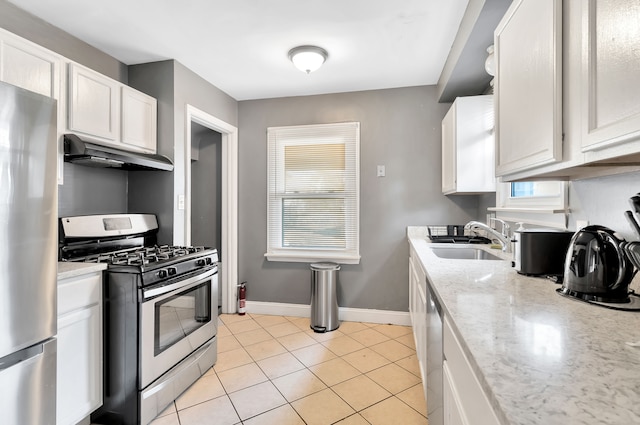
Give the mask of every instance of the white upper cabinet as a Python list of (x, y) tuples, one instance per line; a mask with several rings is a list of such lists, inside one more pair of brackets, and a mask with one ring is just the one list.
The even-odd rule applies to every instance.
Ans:
[(500, 176), (562, 160), (562, 0), (514, 0), (495, 31), (496, 76), (495, 81), (496, 123), (496, 174)]
[(156, 99), (110, 78), (75, 63), (69, 63), (69, 105), (68, 126), (69, 132), (76, 132), (89, 137), (93, 142), (114, 146), (126, 150), (150, 153), (157, 153), (157, 103)]
[[(583, 47), (582, 66), (582, 84), (583, 126), (582, 149), (586, 152), (598, 150), (640, 139), (640, 24), (640, 6), (637, 0), (589, 0), (583, 1), (582, 20), (583, 25), (582, 32)], [(631, 152), (622, 151), (617, 154), (637, 153), (639, 148), (635, 147)]]
[(65, 126), (65, 105), (62, 86), (64, 58), (40, 46), (6, 31), (0, 29), (0, 80), (16, 86), (57, 100), (57, 126), (58, 154), (57, 177), (59, 185), (63, 183), (63, 163), (62, 130)]
[(121, 95), (122, 103), (122, 113), (121, 117), (122, 133), (122, 144), (131, 145), (142, 150), (155, 153), (157, 146), (156, 126), (157, 118), (157, 100), (152, 97), (131, 88), (127, 86), (123, 86)]
[(469, 194), (496, 191), (495, 171), (494, 122), (493, 95), (457, 97), (442, 122), (442, 193), (447, 194)]
[(68, 126), (71, 131), (78, 132), (115, 142), (119, 137), (119, 117), (120, 83), (94, 71), (72, 62), (69, 66), (69, 107)]
[(60, 100), (60, 79), (62, 64), (62, 57), (28, 41), (4, 31), (0, 35), (1, 39), (0, 80), (25, 89), (56, 99)]

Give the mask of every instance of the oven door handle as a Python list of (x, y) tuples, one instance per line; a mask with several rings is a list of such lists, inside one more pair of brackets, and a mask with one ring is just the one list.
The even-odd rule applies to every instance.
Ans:
[(147, 301), (149, 299), (181, 289), (186, 288), (193, 285), (198, 283), (205, 279), (214, 275), (217, 273), (217, 266), (205, 272), (191, 277), (185, 280), (181, 280), (177, 282), (167, 285), (155, 288), (147, 289), (143, 289), (143, 301)]

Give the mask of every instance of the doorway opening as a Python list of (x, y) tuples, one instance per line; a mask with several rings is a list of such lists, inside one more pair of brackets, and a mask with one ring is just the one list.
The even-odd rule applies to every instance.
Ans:
[(218, 249), (220, 259), (219, 266), (219, 280), (220, 284), (219, 305), (223, 313), (232, 313), (236, 311), (237, 284), (237, 240), (238, 236), (237, 225), (237, 190), (238, 184), (237, 177), (238, 163), (237, 128), (213, 116), (188, 104), (186, 109), (185, 160), (185, 244), (190, 245), (201, 245), (214, 247)]

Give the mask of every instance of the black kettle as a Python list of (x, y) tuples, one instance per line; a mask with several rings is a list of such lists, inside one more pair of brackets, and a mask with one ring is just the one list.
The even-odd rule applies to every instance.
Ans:
[(562, 293), (588, 300), (613, 303), (618, 302), (628, 302), (628, 287), (634, 275), (633, 266), (628, 260), (622, 248), (624, 240), (616, 235), (614, 231), (603, 226), (591, 225), (584, 228), (575, 233), (571, 240), (565, 260), (564, 276), (563, 285), (561, 289)]

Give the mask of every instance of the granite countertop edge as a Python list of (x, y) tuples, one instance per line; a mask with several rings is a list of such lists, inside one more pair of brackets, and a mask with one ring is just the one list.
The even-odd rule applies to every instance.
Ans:
[(66, 262), (58, 262), (57, 271), (57, 277), (59, 280), (83, 275), (101, 271), (106, 269), (107, 265), (103, 263), (88, 263)]
[(579, 425), (640, 423), (640, 406), (632, 394), (640, 394), (640, 349), (626, 345), (626, 341), (640, 341), (640, 313), (612, 310), (559, 296), (555, 291), (560, 286), (544, 278), (519, 275), (511, 266), (511, 256), (484, 245), (472, 245), (502, 257), (505, 261), (439, 259), (432, 251), (423, 227), (407, 227), (407, 236), (426, 272), (428, 282), (438, 298), (486, 395), (503, 425), (566, 424)]

